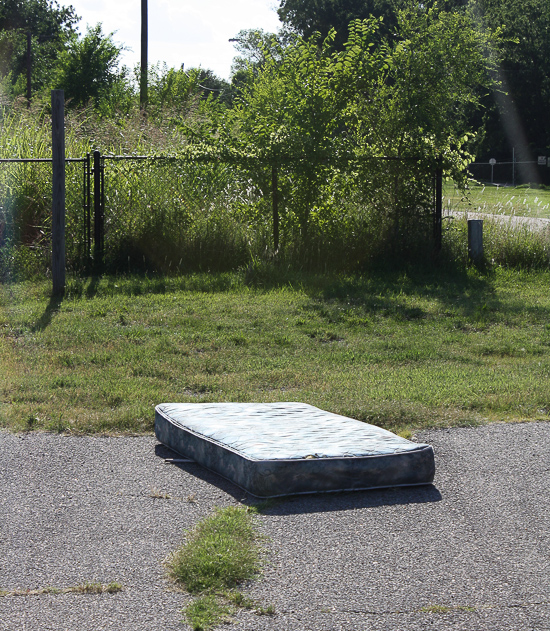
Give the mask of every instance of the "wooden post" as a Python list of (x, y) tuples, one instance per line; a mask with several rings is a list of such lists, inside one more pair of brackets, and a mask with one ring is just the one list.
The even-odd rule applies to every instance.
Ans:
[(64, 90), (51, 90), (52, 125), (52, 275), (53, 285), (52, 294), (56, 296), (63, 295), (65, 288), (65, 143), (64, 120)]
[(141, 65), (140, 88), (140, 108), (143, 109), (146, 107), (148, 98), (148, 5), (147, 0), (141, 0)]
[(482, 263), (484, 254), (483, 251), (483, 220), (468, 220), (468, 251), (469, 259), (475, 264)]
[(273, 238), (274, 252), (277, 253), (279, 246), (279, 224), (278, 201), (278, 174), (276, 165), (272, 165), (272, 200), (273, 222)]
[(27, 107), (30, 107), (31, 103), (31, 76), (32, 70), (31, 47), (32, 42), (31, 38), (31, 34), (30, 30), (27, 34), (27, 54), (26, 58), (27, 88)]

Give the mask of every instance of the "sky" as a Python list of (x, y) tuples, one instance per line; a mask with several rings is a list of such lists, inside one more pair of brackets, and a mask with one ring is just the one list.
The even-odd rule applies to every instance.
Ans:
[[(280, 25), (276, 12), (279, 2), (275, 0), (148, 0), (148, 63), (166, 62), (169, 67), (180, 68), (183, 62), (185, 68), (200, 67), (213, 70), (215, 74), (224, 79), (229, 79), (232, 59), (236, 54), (233, 44), (227, 41), (243, 29), (261, 28), (265, 31), (275, 32)], [(104, 33), (115, 32), (114, 41), (128, 48), (122, 55), (122, 64), (132, 67), (140, 61), (141, 15), (141, 0), (59, 0), (60, 5), (74, 7), (77, 15), (82, 18), (78, 28), (81, 35), (85, 33), (87, 24), (94, 26), (101, 21)]]

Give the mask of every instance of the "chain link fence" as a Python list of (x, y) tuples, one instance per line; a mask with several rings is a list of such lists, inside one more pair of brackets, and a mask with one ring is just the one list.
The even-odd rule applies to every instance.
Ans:
[[(0, 270), (5, 275), (19, 275), (23, 278), (50, 274), (51, 261), (52, 162), (48, 159), (1, 159), (0, 164)], [(86, 221), (87, 215), (86, 203), (88, 198), (85, 188), (85, 159), (72, 159), (66, 161), (66, 246), (68, 266), (76, 272), (85, 268), (88, 238)]]
[(107, 269), (133, 270), (148, 269), (168, 270), (209, 269), (229, 269), (247, 262), (251, 242), (261, 239), (261, 229), (247, 220), (251, 209), (263, 203), (263, 194), (247, 180), (247, 171), (238, 165), (216, 161), (193, 161), (181, 159), (116, 156), (103, 156), (101, 162), (103, 172), (104, 262)]
[[(385, 253), (393, 257), (410, 254), (415, 247), (425, 252), (427, 243), (440, 248), (440, 213), (438, 222), (435, 171), (416, 159), (323, 160), (312, 170), (304, 158), (279, 158), (277, 162), (257, 159), (235, 160), (103, 155), (98, 153), (66, 161), (66, 261), (69, 272), (184, 272), (194, 270), (224, 271), (248, 265), (253, 261), (276, 256), (280, 261), (316, 269), (354, 269)], [(0, 269), (6, 274), (28, 277), (48, 274), (51, 266), (51, 160), (0, 160)]]

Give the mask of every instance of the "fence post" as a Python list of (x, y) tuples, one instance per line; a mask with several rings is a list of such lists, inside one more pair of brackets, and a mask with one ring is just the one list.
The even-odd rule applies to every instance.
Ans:
[(471, 220), (470, 218), (467, 222), (468, 228), (468, 252), (469, 258), (476, 266), (482, 263), (484, 254), (483, 251), (483, 220)]
[(87, 153), (85, 158), (84, 167), (84, 198), (85, 220), (85, 235), (86, 257), (86, 263), (87, 267), (91, 267), (91, 260), (92, 256), (91, 247), (91, 158), (90, 153)]
[(279, 224), (278, 201), (278, 174), (277, 167), (274, 163), (272, 166), (272, 199), (273, 221), (273, 238), (274, 252), (277, 252), (279, 247)]
[(443, 176), (442, 161), (439, 157), (435, 175), (435, 196), (434, 219), (434, 232), (435, 252), (436, 256), (440, 254), (442, 246), (442, 182)]
[(95, 150), (93, 154), (94, 195), (94, 267), (97, 272), (101, 271), (103, 264), (103, 244), (104, 240), (103, 233), (102, 183), (101, 162), (101, 155), (99, 150)]
[(53, 283), (52, 292), (54, 296), (63, 295), (65, 288), (65, 143), (64, 120), (64, 90), (51, 90), (52, 123), (52, 279)]

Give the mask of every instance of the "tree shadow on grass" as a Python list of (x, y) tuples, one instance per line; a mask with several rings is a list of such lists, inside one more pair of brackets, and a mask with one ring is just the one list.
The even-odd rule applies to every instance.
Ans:
[(477, 319), (482, 310), (496, 311), (502, 306), (499, 300), (490, 274), (469, 274), (466, 269), (412, 268), (405, 270), (380, 270), (376, 273), (333, 282), (323, 289), (321, 295), (324, 301), (340, 303), (344, 302), (361, 307), (367, 312), (379, 314), (401, 320), (413, 320), (420, 319), (429, 315), (420, 307), (407, 304), (412, 299), (436, 301), (442, 309), (463, 317)]
[(39, 332), (45, 330), (50, 324), (54, 315), (58, 312), (63, 301), (63, 297), (59, 295), (51, 296), (51, 297), (47, 306), (46, 307), (44, 312), (37, 322), (31, 328), (32, 332)]
[[(243, 504), (258, 508), (263, 515), (286, 515), (329, 512), (398, 505), (421, 504), (442, 501), (442, 495), (434, 485), (428, 485), (379, 489), (297, 495), (279, 498), (265, 499), (255, 497), (223, 477), (192, 461), (190, 462), (176, 462), (171, 465), (178, 468), (184, 473), (194, 477), (214, 486)], [(183, 457), (162, 444), (156, 444), (154, 453), (160, 458), (183, 459)]]

